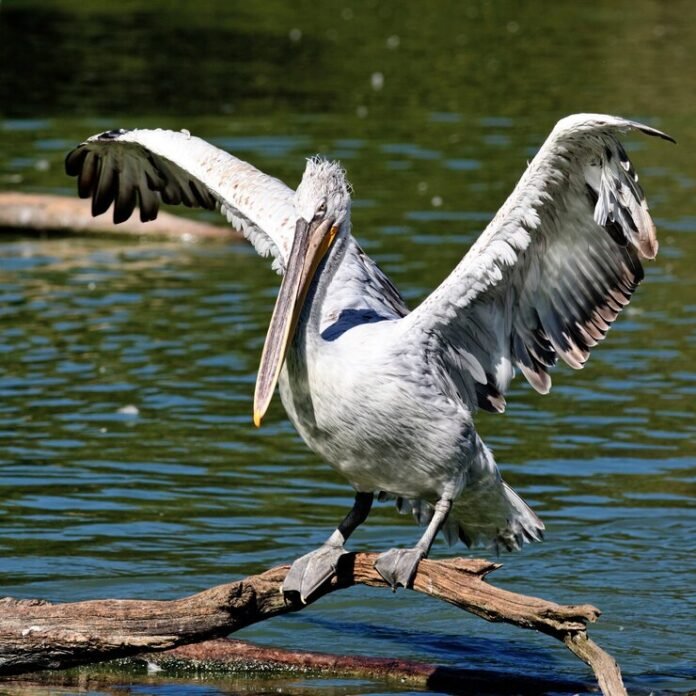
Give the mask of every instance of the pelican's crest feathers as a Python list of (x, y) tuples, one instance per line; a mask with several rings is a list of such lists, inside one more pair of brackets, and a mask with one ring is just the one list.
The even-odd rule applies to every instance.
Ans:
[(298, 214), (306, 220), (311, 221), (317, 213), (317, 208), (323, 205), (328, 216), (334, 219), (338, 225), (349, 216), (352, 189), (347, 179), (346, 172), (338, 161), (331, 161), (316, 155), (307, 159), (306, 167), (300, 183), (295, 194), (294, 203)]

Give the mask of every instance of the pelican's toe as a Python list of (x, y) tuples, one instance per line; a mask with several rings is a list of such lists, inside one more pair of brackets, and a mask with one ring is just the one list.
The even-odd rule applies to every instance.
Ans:
[(339, 558), (349, 552), (341, 545), (324, 544), (320, 547), (308, 553), (294, 561), (284, 581), (282, 588), (283, 593), (298, 593), (302, 602), (306, 603), (307, 599), (327, 581), (336, 574)]
[(375, 568), (384, 579), (392, 588), (394, 592), (399, 584), (406, 588), (410, 587), (415, 576), (420, 560), (426, 555), (422, 549), (416, 547), (409, 549), (400, 549), (394, 548), (379, 555), (374, 565)]

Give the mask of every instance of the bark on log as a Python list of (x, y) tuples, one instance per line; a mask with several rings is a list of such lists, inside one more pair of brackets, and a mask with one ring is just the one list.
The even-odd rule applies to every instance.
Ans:
[(138, 237), (161, 238), (179, 240), (219, 240), (242, 239), (241, 233), (228, 226), (221, 227), (187, 219), (160, 211), (156, 220), (143, 223), (135, 216), (120, 224), (114, 224), (109, 212), (97, 217), (92, 217), (90, 201), (53, 195), (31, 194), (4, 192), (0, 194), (0, 232), (38, 234), (83, 234), (120, 237)]
[[(248, 625), (305, 607), (298, 598), (284, 596), (279, 590), (289, 567), (284, 565), (234, 583), (222, 585), (182, 599), (167, 601), (128, 600), (104, 600), (59, 604), (36, 600), (0, 599), (0, 674), (18, 674), (43, 669), (58, 669), (76, 665), (166, 650), (182, 645), (225, 636)], [(561, 641), (593, 669), (603, 693), (612, 696), (626, 695), (618, 666), (612, 658), (587, 637), (586, 625), (597, 620), (600, 611), (590, 605), (563, 605), (497, 588), (485, 581), (486, 574), (498, 568), (498, 564), (476, 559), (451, 559), (442, 561), (422, 560), (414, 581), (414, 590), (445, 601), (489, 621), (504, 622), (545, 633)], [(388, 588), (373, 566), (376, 554), (348, 554), (341, 559), (337, 575), (312, 597), (309, 603), (330, 592), (357, 584)]]

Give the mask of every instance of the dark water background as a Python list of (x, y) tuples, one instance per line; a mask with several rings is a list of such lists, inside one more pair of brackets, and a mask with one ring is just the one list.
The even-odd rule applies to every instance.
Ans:
[[(449, 272), (504, 199), (557, 118), (575, 111), (601, 111), (644, 120), (675, 135), (678, 147), (630, 135), (627, 142), (658, 226), (662, 249), (632, 303), (583, 371), (556, 370), (552, 394), (542, 398), (518, 379), (504, 416), (479, 416), (479, 429), (493, 448), (506, 478), (539, 512), (548, 526), (547, 542), (505, 558), (493, 581), (507, 588), (571, 603), (592, 602), (605, 612), (591, 635), (618, 659), (630, 690), (687, 690), (696, 686), (695, 566), (696, 235), (694, 146), (696, 142), (696, 6), (689, 2), (541, 3), (258, 2), (5, 2), (0, 5), (0, 189), (75, 195), (61, 167), (65, 152), (88, 135), (110, 127), (185, 127), (294, 185), (313, 152), (343, 160), (355, 189), (354, 233), (415, 304)], [(15, 237), (0, 242), (0, 594), (65, 601), (101, 597), (175, 597), (289, 561), (321, 542), (353, 499), (347, 484), (304, 448), (276, 402), (262, 430), (250, 426), (254, 373), (279, 280), (246, 246)], [(308, 611), (245, 630), (239, 637), (280, 646), (409, 658), (537, 678), (588, 679), (587, 670), (551, 640), (508, 627), (489, 625), (411, 593), (388, 594), (361, 588), (331, 596)], [(412, 544), (419, 531), (389, 506), (379, 506), (351, 546), (370, 550)], [(288, 681), (271, 690), (393, 693), (396, 687), (364, 682)], [(231, 693), (256, 687), (227, 683), (130, 688), (139, 693)]]

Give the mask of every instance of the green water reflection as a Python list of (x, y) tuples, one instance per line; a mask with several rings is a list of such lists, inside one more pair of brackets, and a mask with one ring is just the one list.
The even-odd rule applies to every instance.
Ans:
[[(674, 134), (680, 146), (631, 137), (628, 144), (659, 227), (661, 250), (634, 302), (583, 371), (556, 370), (552, 395), (540, 398), (521, 382), (514, 384), (506, 416), (481, 416), (478, 423), (510, 482), (533, 504), (548, 525), (547, 542), (505, 559), (497, 581), (508, 588), (570, 602), (593, 602), (605, 611), (593, 635), (619, 660), (631, 689), (693, 689), (695, 466), (694, 432), (696, 307), (694, 190), (696, 10), (687, 2), (578, 3), (440, 2), (427, 5), (390, 2), (323, 3), (13, 2), (0, 4), (0, 189), (75, 194), (61, 167), (66, 150), (92, 133), (115, 126), (185, 127), (293, 184), (314, 152), (342, 159), (355, 188), (354, 232), (415, 305), (445, 276), (498, 208), (556, 118), (575, 111), (606, 111), (643, 119)], [(16, 237), (0, 244), (0, 593), (64, 600), (108, 596), (176, 596), (290, 560), (320, 542), (344, 512), (352, 496), (346, 484), (305, 449), (275, 404), (262, 431), (250, 427), (254, 372), (278, 281), (254, 252), (243, 246), (85, 240), (27, 240)], [(330, 597), (313, 610), (251, 629), (243, 637), (278, 645), (406, 657), (536, 677), (586, 678), (586, 672), (547, 640), (474, 620), (404, 593), (391, 597), (365, 589)], [(417, 529), (383, 505), (356, 535), (354, 547), (376, 549), (413, 542)]]

